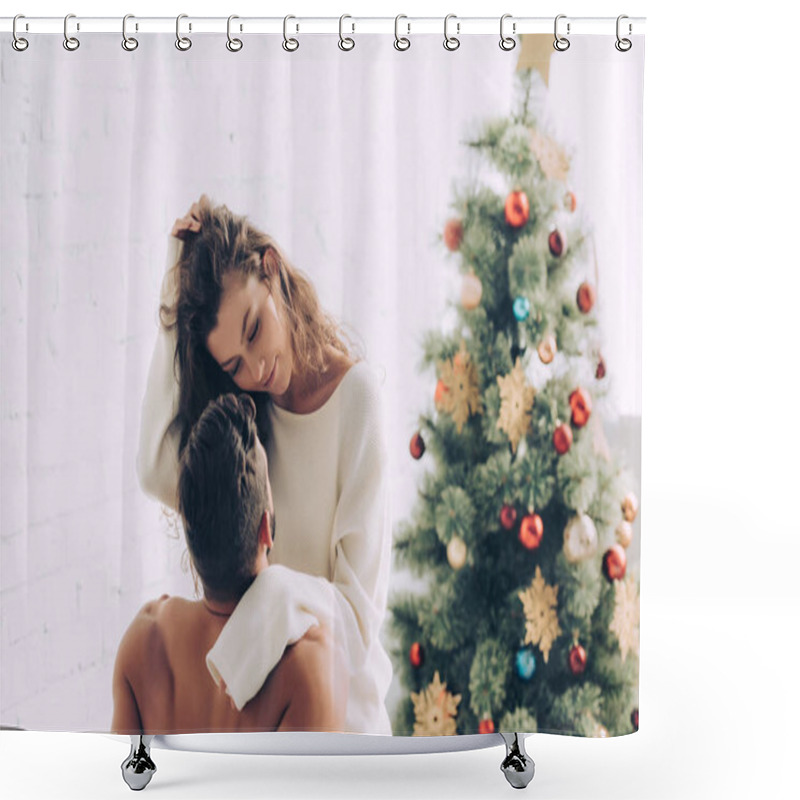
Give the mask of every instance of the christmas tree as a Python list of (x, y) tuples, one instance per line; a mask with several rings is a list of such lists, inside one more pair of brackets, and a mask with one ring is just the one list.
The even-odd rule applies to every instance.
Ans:
[(546, 89), (538, 74), (529, 70), (518, 73), (512, 116), (486, 122), (468, 144), (489, 173), (453, 190), (455, 216), (447, 222), (442, 238), (463, 276), (454, 329), (427, 332), (420, 367), (432, 375), (433, 403), (423, 412), (410, 444), (411, 457), (422, 460), (417, 504), (395, 533), (396, 563), (424, 580), (426, 590), (393, 595), (390, 604), (397, 670), (407, 694), (395, 714), (394, 733), (424, 735), (489, 732), (557, 732), (588, 736), (620, 735), (638, 729), (638, 583), (626, 555), (639, 505), (622, 464), (608, 449), (599, 412), (608, 389), (594, 306), (597, 280), (590, 231), (568, 186), (569, 158), (548, 133), (542, 118)]

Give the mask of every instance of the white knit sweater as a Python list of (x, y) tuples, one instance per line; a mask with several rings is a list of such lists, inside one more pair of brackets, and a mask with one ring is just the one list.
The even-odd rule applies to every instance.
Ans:
[[(288, 645), (300, 638), (315, 621), (329, 625), (340, 644), (345, 645), (351, 672), (346, 722), (349, 733), (392, 734), (384, 702), (392, 676), (391, 662), (378, 637), (386, 610), (391, 553), (391, 522), (385, 429), (378, 378), (365, 361), (351, 367), (325, 405), (310, 414), (297, 414), (268, 403), (269, 431), (266, 445), (276, 520), (276, 538), (268, 560), (283, 569), (263, 571), (242, 598), (206, 659), (214, 680), (224, 679), (234, 703), (240, 709), (257, 693)], [(175, 333), (159, 328), (143, 406), (137, 468), (142, 488), (168, 506), (177, 507), (178, 431), (169, 425), (177, 412), (178, 384), (174, 375)], [(181, 242), (170, 236), (168, 267), (175, 263)], [(170, 300), (174, 291), (165, 278), (161, 300)]]

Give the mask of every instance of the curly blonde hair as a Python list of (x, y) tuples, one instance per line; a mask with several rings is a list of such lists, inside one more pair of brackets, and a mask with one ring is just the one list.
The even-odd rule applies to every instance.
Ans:
[[(182, 253), (169, 277), (178, 291), (174, 303), (160, 305), (161, 324), (168, 330), (177, 329), (176, 367), (179, 371), (179, 408), (174, 422), (180, 429), (180, 452), (184, 448), (191, 428), (210, 401), (225, 393), (245, 394), (219, 366), (207, 349), (208, 334), (216, 327), (223, 290), (223, 280), (231, 272), (239, 273), (243, 279), (255, 274), (268, 285), (275, 299), (278, 313), (289, 329), (295, 368), (319, 377), (319, 382), (331, 363), (328, 354), (332, 350), (354, 360), (360, 360), (363, 356), (341, 324), (322, 308), (311, 280), (290, 264), (275, 240), (252, 225), (246, 216), (234, 214), (224, 205), (214, 206), (205, 195), (199, 203), (200, 231), (185, 233)], [(263, 398), (252, 396), (258, 406)]]

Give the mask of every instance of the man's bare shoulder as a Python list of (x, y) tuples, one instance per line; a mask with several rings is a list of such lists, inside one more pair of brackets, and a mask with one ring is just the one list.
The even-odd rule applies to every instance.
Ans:
[(343, 647), (336, 642), (328, 629), (320, 626), (312, 626), (301, 639), (288, 649), (285, 657), (287, 674), (291, 676), (292, 687), (298, 692), (300, 699), (294, 702), (306, 703), (313, 697), (314, 715), (320, 730), (343, 730), (349, 690), (349, 672)]
[(303, 637), (287, 649), (284, 659), (288, 661), (295, 673), (313, 680), (317, 679), (320, 670), (329, 670), (339, 665), (341, 657), (341, 647), (337, 647), (329, 630), (318, 625), (310, 627)]
[(124, 635), (119, 647), (118, 658), (126, 672), (129, 673), (146, 659), (164, 653), (164, 633), (165, 621), (173, 612), (175, 601), (180, 599), (165, 594), (159, 598), (146, 602), (141, 608), (130, 624)]
[(157, 618), (163, 608), (175, 603), (173, 602), (181, 598), (170, 597), (172, 596), (163, 593), (159, 598), (146, 602), (139, 611), (138, 616), (141, 616), (149, 618)]

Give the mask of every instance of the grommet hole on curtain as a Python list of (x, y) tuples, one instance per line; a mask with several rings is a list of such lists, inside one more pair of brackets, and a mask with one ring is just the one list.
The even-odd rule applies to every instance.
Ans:
[[(75, 14), (67, 14), (64, 20), (64, 40), (63, 45), (66, 50), (71, 51), (77, 50), (80, 45), (80, 41), (75, 37), (70, 36), (68, 32), (68, 25), (69, 19), (77, 17)], [(80, 32), (80, 23), (76, 23), (76, 30)]]
[[(137, 39), (127, 35), (127, 21), (135, 17), (131, 14), (124, 15), (122, 26), (122, 40), (121, 44), (122, 48), (129, 52), (131, 52), (137, 49), (139, 44)], [(138, 22), (135, 25), (135, 30), (138, 31)]]

